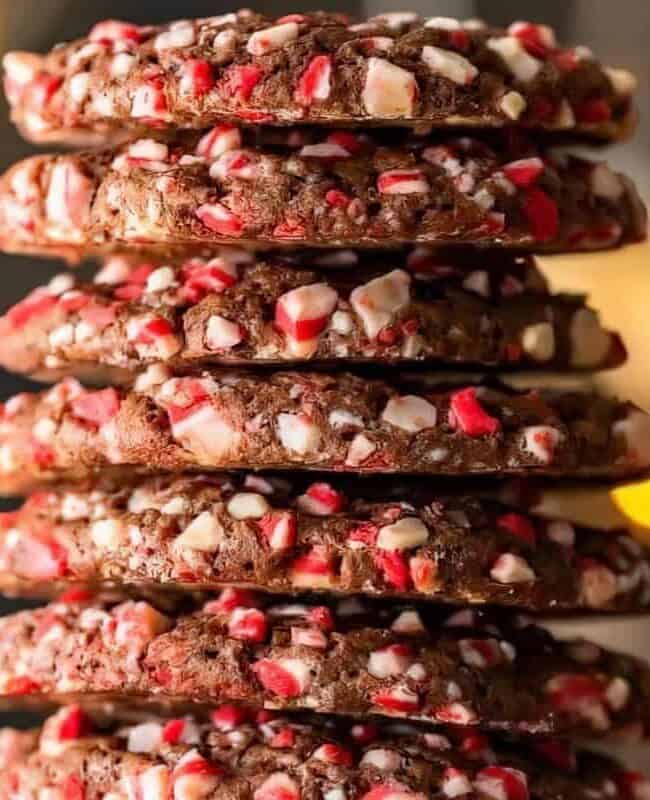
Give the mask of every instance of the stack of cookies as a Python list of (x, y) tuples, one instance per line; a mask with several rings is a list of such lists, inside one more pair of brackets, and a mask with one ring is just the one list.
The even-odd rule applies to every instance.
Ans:
[[(633, 76), (601, 65), (588, 47), (562, 48), (546, 26), (517, 22), (504, 31), (471, 21), (393, 13), (355, 24), (337, 14), (292, 14), (275, 21), (245, 12), (148, 28), (111, 20), (46, 56), (14, 52), (5, 57), (5, 85), (14, 120), (29, 140), (96, 149), (27, 159), (0, 179), (0, 241), (5, 251), (105, 260), (92, 283), (62, 273), (10, 309), (0, 321), (0, 363), (53, 386), (6, 401), (0, 422), (0, 490), (28, 496), (21, 508), (1, 519), (0, 584), (11, 594), (56, 593), (56, 602), (0, 620), (0, 691), (6, 702), (58, 703), (64, 706), (37, 732), (4, 731), (0, 748), (0, 797), (42, 800), (421, 800), (425, 797), (506, 800), (648, 800), (650, 783), (609, 758), (575, 750), (572, 739), (619, 732), (638, 739), (650, 733), (650, 666), (585, 641), (560, 641), (521, 612), (638, 612), (650, 609), (650, 556), (626, 531), (603, 532), (534, 511), (542, 480), (632, 479), (650, 468), (650, 417), (632, 404), (584, 390), (544, 388), (544, 372), (591, 372), (623, 363), (625, 347), (581, 297), (552, 294), (531, 253), (613, 248), (645, 237), (646, 213), (629, 178), (566, 150), (566, 143), (616, 141), (634, 128)], [(527, 371), (529, 390), (495, 378), (505, 370)]]

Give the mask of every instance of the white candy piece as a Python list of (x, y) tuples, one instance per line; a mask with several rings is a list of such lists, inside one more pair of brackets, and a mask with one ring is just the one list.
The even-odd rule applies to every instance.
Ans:
[(462, 26), (459, 20), (454, 18), (441, 16), (435, 16), (427, 19), (424, 24), (424, 27), (450, 31), (460, 30)]
[(625, 69), (605, 67), (605, 71), (611, 82), (615, 92), (620, 96), (627, 97), (635, 94), (638, 88), (638, 80), (634, 74)]
[(522, 333), (521, 341), (523, 349), (530, 357), (539, 362), (543, 362), (551, 360), (555, 354), (555, 333), (552, 324), (546, 322), (527, 326)]
[(458, 769), (448, 768), (444, 774), (442, 784), (442, 790), (446, 797), (453, 798), (460, 797), (472, 793), (472, 785), (467, 775)]
[(278, 416), (278, 435), (283, 446), (289, 451), (301, 455), (313, 454), (318, 451), (321, 440), (320, 428), (315, 424), (304, 414), (295, 414), (283, 413)]
[(240, 325), (229, 320), (220, 315), (215, 314), (210, 316), (206, 328), (206, 346), (212, 351), (232, 349), (243, 340), (243, 332)]
[(563, 547), (569, 548), (573, 548), (575, 544), (576, 535), (574, 527), (569, 522), (561, 520), (551, 521), (547, 526), (546, 531), (547, 538)]
[(487, 48), (500, 55), (506, 65), (515, 78), (523, 83), (531, 82), (537, 76), (543, 65), (541, 61), (535, 58), (528, 53), (518, 38), (511, 36), (490, 38), (487, 42)]
[(409, 433), (417, 433), (423, 430), (435, 427), (437, 422), (437, 409), (423, 398), (412, 395), (391, 397), (382, 414), (382, 420)]
[(580, 592), (582, 600), (591, 608), (601, 608), (609, 604), (616, 596), (618, 592), (618, 585), (616, 575), (609, 569), (603, 565), (592, 565), (583, 570), (580, 581)]
[(518, 92), (513, 90), (504, 94), (499, 103), (500, 110), (511, 120), (516, 121), (522, 116), (527, 107), (527, 102), (523, 95)]
[(580, 309), (573, 315), (570, 326), (571, 352), (571, 366), (578, 368), (588, 368), (601, 364), (611, 349), (612, 345), (612, 339), (610, 334), (601, 327), (597, 313), (589, 309)]
[(527, 562), (522, 558), (516, 555), (507, 553), (499, 556), (493, 566), (490, 572), (492, 579), (502, 584), (511, 584), (532, 582), (536, 580), (536, 575)]
[(147, 292), (159, 292), (164, 291), (172, 287), (175, 283), (175, 277), (174, 270), (168, 266), (163, 266), (153, 271), (149, 276), (147, 280), (146, 289)]
[(380, 528), (376, 544), (378, 548), (386, 550), (403, 550), (418, 547), (426, 543), (429, 537), (429, 530), (419, 518), (415, 517), (405, 517), (392, 524)]
[(417, 84), (413, 74), (384, 59), (373, 57), (368, 60), (366, 79), (362, 94), (362, 102), (369, 115), (385, 118), (407, 118), (413, 115), (417, 90)]
[(289, 22), (255, 32), (250, 37), (247, 44), (247, 51), (253, 55), (259, 56), (278, 49), (291, 42), (297, 39), (299, 35), (299, 25), (295, 22)]
[(377, 445), (363, 433), (359, 433), (354, 438), (350, 444), (346, 457), (346, 465), (357, 467), (364, 463), (377, 449)]
[(410, 292), (411, 278), (409, 274), (403, 270), (395, 270), (387, 274), (374, 279), (363, 285), (354, 289), (350, 296), (350, 303), (356, 314), (360, 317), (367, 335), (369, 339), (375, 339), (381, 330), (391, 324), (396, 314), (410, 302)]
[(118, 550), (126, 541), (126, 529), (124, 523), (120, 521), (111, 519), (103, 519), (92, 523), (90, 530), (91, 538), (96, 547), (106, 551), (113, 552)]
[(159, 52), (167, 49), (189, 47), (195, 43), (195, 32), (193, 24), (190, 22), (182, 21), (157, 36), (154, 42), (154, 49)]
[(150, 161), (166, 161), (169, 154), (169, 149), (167, 145), (156, 141), (152, 139), (140, 139), (129, 146), (128, 151), (129, 157), (135, 159), (140, 159)]
[(166, 800), (169, 798), (171, 785), (171, 777), (169, 769), (163, 765), (156, 765), (145, 770), (139, 777), (139, 784), (141, 796), (150, 800)]
[(172, 424), (172, 431), (175, 438), (181, 442), (202, 461), (208, 464), (214, 460), (218, 460), (236, 451), (241, 439), (241, 433), (234, 429), (225, 415), (221, 413), (212, 405), (208, 403), (186, 417)]
[(228, 513), (234, 518), (239, 520), (248, 519), (260, 519), (271, 509), (266, 499), (260, 494), (249, 492), (241, 492), (234, 495), (230, 500), (227, 506)]
[(416, 635), (422, 633), (425, 629), (420, 616), (418, 612), (414, 610), (408, 610), (402, 612), (396, 617), (391, 626), (391, 630), (399, 634), (412, 635)]
[(613, 711), (618, 712), (622, 711), (628, 703), (631, 693), (630, 685), (628, 681), (620, 677), (614, 677), (607, 687), (605, 694), (606, 699), (609, 706)]
[(526, 452), (532, 455), (544, 464), (549, 464), (553, 461), (556, 448), (564, 440), (564, 434), (558, 429), (548, 426), (538, 425), (540, 426), (530, 426), (524, 429), (523, 447)]
[(371, 766), (381, 771), (394, 772), (400, 768), (402, 759), (399, 753), (394, 750), (383, 748), (376, 748), (366, 751), (360, 762), (360, 766)]
[(459, 85), (467, 85), (473, 82), (479, 73), (478, 69), (469, 61), (458, 53), (433, 46), (425, 46), (422, 50), (422, 59), (433, 73), (446, 78)]
[(208, 511), (204, 511), (191, 522), (175, 540), (174, 547), (179, 550), (189, 549), (204, 552), (216, 552), (225, 533), (218, 519)]
[(377, 183), (380, 193), (391, 195), (414, 194), (423, 194), (429, 192), (430, 187), (425, 175), (420, 169), (396, 169), (383, 172), (378, 177)]
[(401, 651), (399, 647), (390, 645), (370, 654), (367, 667), (369, 673), (374, 677), (381, 679), (397, 676), (404, 674), (411, 664), (413, 660), (411, 655)]
[(620, 177), (606, 163), (599, 163), (594, 166), (591, 172), (590, 181), (591, 189), (596, 196), (613, 201), (620, 199), (626, 189)]
[(162, 727), (159, 723), (151, 722), (136, 725), (130, 728), (127, 742), (127, 748), (130, 753), (150, 753), (160, 746), (162, 739)]

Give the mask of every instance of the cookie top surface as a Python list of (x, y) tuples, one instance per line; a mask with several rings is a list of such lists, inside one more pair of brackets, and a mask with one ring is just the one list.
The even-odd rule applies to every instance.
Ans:
[(495, 494), (463, 491), (447, 495), (409, 481), (335, 479), (330, 481), (249, 474), (245, 476), (199, 475), (183, 478), (159, 477), (130, 484), (75, 486), (34, 493), (19, 510), (0, 517), (0, 586), (14, 593), (37, 590), (48, 596), (70, 583), (209, 590), (231, 583), (286, 595), (303, 592), (396, 597), (451, 603), (492, 604), (552, 613), (570, 610), (643, 611), (650, 606), (650, 562), (647, 551), (624, 531), (599, 531), (577, 526), (562, 518), (546, 519), (499, 500)]
[(230, 243), (267, 247), (340, 247), (393, 248), (409, 244), (462, 244), (552, 252), (606, 249), (646, 237), (646, 211), (632, 183), (602, 164), (550, 150), (512, 132), (494, 132), (481, 138), (434, 135), (406, 139), (390, 131), (364, 132), (282, 129), (255, 131), (219, 126), (204, 134), (178, 133), (167, 142), (144, 139), (113, 149), (55, 156), (37, 156), (13, 166), (0, 180), (0, 245), (7, 251), (76, 255), (130, 245), (207, 247)]
[(460, 21), (443, 17), (423, 19), (410, 12), (389, 13), (358, 23), (336, 13), (293, 14), (274, 20), (246, 11), (221, 16), (146, 27), (115, 21), (98, 22), (86, 38), (54, 48), (48, 56), (16, 52), (4, 56), (5, 88), (14, 120), (27, 137), (35, 141), (96, 142), (120, 135), (127, 128), (205, 128), (220, 120), (272, 125), (303, 123), (346, 126), (408, 125), (447, 128), (495, 128), (516, 124), (537, 131), (608, 140), (623, 138), (633, 127), (636, 80), (629, 72), (602, 65), (587, 47), (560, 47), (550, 27), (517, 21), (506, 30), (488, 26), (476, 20)]
[(41, 393), (16, 395), (5, 403), (0, 424), (0, 485), (5, 493), (20, 492), (44, 481), (83, 478), (110, 467), (142, 471), (169, 471), (229, 469), (308, 469), (366, 474), (375, 473), (451, 476), (546, 476), (619, 478), (644, 474), (650, 461), (647, 443), (650, 417), (633, 405), (592, 393), (569, 391), (518, 390), (486, 385), (427, 386), (420, 375), (390, 383), (348, 373), (286, 372), (251, 373), (214, 370), (185, 375), (154, 365), (139, 377), (133, 389), (87, 390), (70, 378)]
[(319, 257), (273, 256), (264, 259), (233, 249), (209, 259), (193, 258), (172, 263), (130, 263), (120, 256), (109, 260), (91, 285), (74, 279), (70, 273), (57, 276), (48, 285), (37, 288), (0, 318), (0, 363), (7, 368), (38, 378), (55, 379), (66, 375), (124, 371), (125, 380), (157, 361), (182, 368), (211, 363), (245, 366), (313, 363), (337, 365), (361, 364), (548, 369), (594, 369), (619, 365), (626, 357), (619, 337), (604, 329), (583, 298), (551, 294), (532, 260), (505, 252), (466, 253), (454, 250), (438, 254), (419, 247), (408, 256), (337, 252), (338, 269), (321, 268)]
[(377, 721), (352, 725), (326, 718), (286, 717), (263, 710), (247, 712), (228, 705), (215, 710), (209, 723), (192, 718), (156, 718), (120, 725), (118, 719), (99, 725), (77, 706), (68, 706), (48, 719), (41, 730), (25, 731), (6, 729), (0, 733), (0, 797), (38, 798), (48, 791), (76, 785), (89, 800), (122, 794), (128, 789), (162, 797), (170, 783), (178, 800), (190, 800), (199, 791), (202, 797), (255, 799), (340, 796), (355, 798), (447, 798), (459, 792), (472, 799), (499, 794), (508, 800), (588, 800), (596, 795), (621, 800), (648, 790), (648, 781), (609, 758), (581, 751), (553, 738), (529, 745), (513, 745), (476, 732), (447, 730), (436, 733), (416, 726)]
[(311, 603), (269, 603), (268, 599), (230, 588), (193, 613), (161, 612), (145, 601), (101, 602), (76, 593), (60, 602), (0, 619), (0, 693), (6, 699), (63, 700), (67, 697), (136, 696), (139, 702), (173, 699), (203, 703), (239, 702), (269, 708), (303, 710), (358, 716), (370, 713), (450, 725), (479, 726), (489, 730), (542, 735), (560, 731), (600, 734), (623, 728), (648, 733), (650, 671), (645, 663), (582, 641), (562, 642), (518, 615), (464, 610), (452, 613), (438, 608), (419, 609), (390, 602), (367, 605), (357, 600), (318, 606)]

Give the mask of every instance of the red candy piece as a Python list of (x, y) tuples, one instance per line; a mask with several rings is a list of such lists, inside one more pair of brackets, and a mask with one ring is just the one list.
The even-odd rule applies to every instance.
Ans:
[(330, 93), (331, 57), (324, 55), (320, 55), (312, 58), (299, 80), (294, 96), (296, 102), (304, 106), (310, 106), (314, 101), (327, 99)]
[(256, 86), (264, 75), (262, 69), (253, 65), (244, 65), (242, 66), (233, 66), (228, 69), (224, 77), (222, 88), (223, 94), (245, 102), (249, 100)]
[(477, 389), (470, 387), (452, 394), (450, 405), (454, 424), (460, 427), (463, 432), (469, 436), (475, 437), (495, 434), (502, 426), (499, 420), (489, 415), (482, 407), (477, 399)]
[(185, 726), (185, 721), (182, 719), (175, 719), (168, 721), (163, 730), (162, 738), (165, 743), (173, 745), (180, 742)]
[(41, 691), (41, 685), (35, 681), (26, 676), (10, 678), (5, 685), (4, 692), (10, 696), (22, 696), (35, 694)]
[(594, 676), (578, 674), (563, 674), (553, 679), (553, 686), (550, 692), (550, 699), (558, 709), (570, 711), (580, 707), (585, 701), (598, 702), (602, 701), (604, 696), (604, 689), (602, 683)]
[(518, 187), (527, 187), (534, 183), (544, 171), (545, 167), (543, 161), (539, 158), (534, 158), (522, 159), (511, 163), (504, 166), (503, 171), (507, 178)]
[(406, 713), (414, 712), (418, 710), (420, 706), (420, 702), (418, 696), (408, 690), (387, 690), (387, 691), (376, 693), (372, 698), (372, 702), (376, 705), (391, 711)]
[(222, 236), (238, 238), (242, 236), (244, 231), (244, 226), (243, 222), (239, 217), (224, 206), (219, 203), (212, 204), (204, 204), (197, 209), (196, 214), (203, 224), (211, 230)]
[(411, 581), (410, 572), (405, 557), (398, 551), (379, 551), (374, 556), (376, 565), (382, 570), (385, 580), (399, 591), (408, 591)]
[(612, 117), (612, 109), (605, 99), (593, 99), (582, 103), (575, 107), (574, 111), (578, 122), (595, 124), (610, 121)]
[(280, 665), (268, 659), (264, 659), (253, 666), (253, 670), (264, 687), (266, 689), (283, 698), (288, 699), (299, 697), (302, 693), (302, 688), (297, 678), (286, 669)]
[(268, 630), (267, 622), (265, 614), (261, 611), (257, 609), (247, 608), (236, 608), (233, 612), (228, 628), (229, 635), (236, 639), (260, 643), (266, 639)]
[(517, 538), (532, 546), (536, 544), (537, 535), (535, 529), (530, 520), (519, 514), (515, 513), (508, 513), (498, 518), (497, 522), (497, 526), (501, 529), (506, 531)]
[(31, 578), (35, 580), (46, 580), (64, 577), (68, 568), (66, 552), (58, 542), (45, 532), (39, 534), (26, 532), (21, 533), (20, 539), (12, 554), (12, 564), (17, 573)]
[(141, 41), (143, 37), (140, 28), (133, 24), (116, 20), (106, 20), (96, 24), (91, 30), (89, 34), (90, 41), (104, 43), (113, 43), (123, 41), (137, 43)]
[(258, 523), (263, 536), (267, 541), (272, 550), (285, 550), (289, 549), (295, 545), (297, 532), (297, 524), (294, 512), (286, 511), (288, 512), (270, 512), (264, 515)]
[(182, 66), (180, 72), (180, 90), (182, 94), (188, 94), (194, 96), (200, 96), (207, 93), (213, 88), (215, 81), (211, 64), (207, 60), (201, 59), (188, 59)]
[(546, 192), (537, 187), (529, 187), (526, 193), (523, 210), (532, 230), (535, 240), (539, 242), (546, 242), (556, 238), (559, 228), (559, 211), (556, 203)]
[(57, 298), (42, 288), (37, 288), (30, 293), (27, 297), (9, 309), (6, 313), (5, 317), (14, 328), (19, 329), (26, 325), (32, 318), (44, 315), (57, 306)]
[(543, 59), (549, 54), (550, 50), (549, 44), (545, 39), (540, 26), (530, 23), (519, 23), (511, 28), (511, 32), (531, 55)]
[(480, 770), (475, 779), (475, 785), (479, 792), (497, 800), (529, 800), (529, 794), (526, 776), (518, 770), (506, 767), (490, 766)]
[(88, 734), (91, 729), (91, 724), (90, 720), (79, 706), (75, 705), (66, 709), (65, 715), (58, 728), (58, 736), (59, 740), (64, 741), (76, 740)]
[(81, 780), (75, 776), (70, 776), (64, 781), (62, 789), (63, 789), (63, 796), (64, 800), (84, 800), (85, 796), (85, 788)]
[(71, 403), (72, 412), (76, 418), (98, 428), (109, 422), (119, 412), (121, 400), (118, 392), (113, 388), (91, 392), (86, 392), (73, 399)]

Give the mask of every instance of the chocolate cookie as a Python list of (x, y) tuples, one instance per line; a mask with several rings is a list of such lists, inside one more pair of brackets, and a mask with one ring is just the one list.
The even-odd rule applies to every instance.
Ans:
[(603, 329), (596, 314), (585, 305), (583, 298), (551, 294), (532, 260), (505, 253), (432, 254), (420, 248), (406, 258), (395, 256), (388, 271), (364, 270), (356, 253), (345, 254), (353, 263), (347, 268), (329, 272), (295, 268), (295, 259), (271, 257), (262, 262), (241, 250), (210, 259), (192, 258), (172, 266), (147, 263), (132, 266), (117, 256), (106, 263), (93, 284), (82, 283), (66, 273), (37, 288), (0, 318), (0, 363), (7, 369), (46, 379), (98, 371), (105, 367), (124, 372), (124, 380), (150, 364), (164, 362), (180, 369), (207, 363), (247, 365), (312, 362), (338, 364), (401, 364), (582, 369), (617, 366), (626, 358), (619, 337)]
[(204, 128), (223, 120), (272, 125), (303, 123), (338, 125), (413, 125), (452, 128), (503, 127), (514, 123), (539, 131), (553, 131), (612, 140), (623, 137), (634, 125), (632, 102), (637, 82), (628, 71), (604, 67), (587, 47), (562, 48), (550, 27), (519, 21), (506, 29), (491, 27), (477, 20), (460, 21), (444, 17), (422, 19), (410, 12), (387, 13), (359, 23), (339, 14), (293, 14), (274, 20), (246, 10), (221, 16), (143, 27), (113, 20), (97, 23), (87, 37), (54, 49), (48, 56), (18, 52), (4, 56), (5, 88), (14, 121), (32, 141), (95, 142), (120, 134), (124, 128)]
[(561, 610), (641, 611), (650, 605), (650, 564), (648, 552), (624, 531), (599, 531), (576, 526), (563, 519), (544, 519), (503, 504), (492, 497), (463, 494), (447, 496), (402, 482), (402, 486), (353, 481), (311, 482), (296, 476), (292, 483), (276, 477), (200, 475), (181, 478), (156, 478), (129, 485), (105, 483), (90, 487), (73, 486), (35, 493), (20, 510), (0, 516), (0, 585), (6, 591), (40, 590), (44, 594), (71, 582), (210, 590), (232, 583), (275, 593), (324, 592), (345, 595), (392, 596), (449, 603), (492, 604), (549, 612)]
[(25, 698), (61, 701), (68, 696), (135, 695), (139, 702), (168, 698), (205, 703), (241, 702), (269, 708), (296, 709), (356, 716), (372, 713), (446, 724), (542, 735), (554, 732), (606, 733), (614, 729), (636, 730), (642, 736), (650, 723), (650, 669), (639, 661), (583, 641), (559, 642), (545, 631), (518, 617), (466, 610), (453, 613), (379, 604), (364, 606), (356, 600), (342, 602), (338, 608), (293, 603), (263, 607), (263, 599), (232, 588), (194, 613), (166, 616), (144, 601), (129, 601), (116, 606), (74, 596), (74, 604), (62, 602), (0, 619), (0, 694), (6, 698)]
[(255, 133), (221, 125), (204, 135), (180, 134), (167, 143), (145, 138), (116, 149), (68, 155), (38, 156), (16, 164), (0, 179), (0, 245), (7, 251), (63, 254), (72, 257), (125, 245), (206, 247), (231, 242), (261, 246), (392, 247), (411, 243), (483, 245), (553, 251), (596, 250), (646, 238), (646, 212), (632, 183), (603, 164), (549, 151), (516, 135), (503, 133), (479, 138), (439, 136), (416, 137), (410, 142), (388, 131), (373, 133), (280, 131), (262, 134), (266, 141), (256, 146)]
[(0, 487), (3, 493), (21, 492), (43, 481), (83, 478), (111, 466), (146, 471), (175, 471), (209, 469), (315, 469), (355, 473), (393, 473), (461, 476), (478, 475), (529, 475), (617, 478), (642, 474), (650, 464), (649, 435), (650, 417), (630, 404), (589, 393), (514, 390), (477, 385), (450, 388), (424, 386), (421, 380), (388, 383), (350, 374), (205, 372), (188, 377), (155, 365), (139, 377), (133, 391), (119, 389), (87, 390), (70, 378), (39, 394), (19, 394), (5, 403), (0, 422)]
[(333, 799), (347, 797), (363, 800), (415, 800), (463, 796), (472, 799), (497, 796), (506, 800), (588, 800), (604, 797), (620, 800), (644, 796), (650, 785), (640, 774), (629, 772), (612, 759), (578, 750), (555, 738), (517, 745), (473, 732), (446, 731), (437, 734), (412, 725), (371, 722), (352, 725), (326, 718), (280, 716), (264, 711), (247, 713), (230, 705), (218, 708), (207, 723), (188, 717), (171, 719), (155, 717), (139, 724), (121, 725), (117, 721), (99, 726), (77, 706), (69, 706), (47, 720), (29, 754), (23, 752), (26, 737), (35, 734), (5, 729), (0, 746), (0, 798), (34, 800), (62, 792), (65, 798), (81, 796), (90, 800), (134, 794), (153, 800), (164, 800), (172, 789), (176, 800), (216, 799), (221, 800), (298, 800), (302, 797)]

